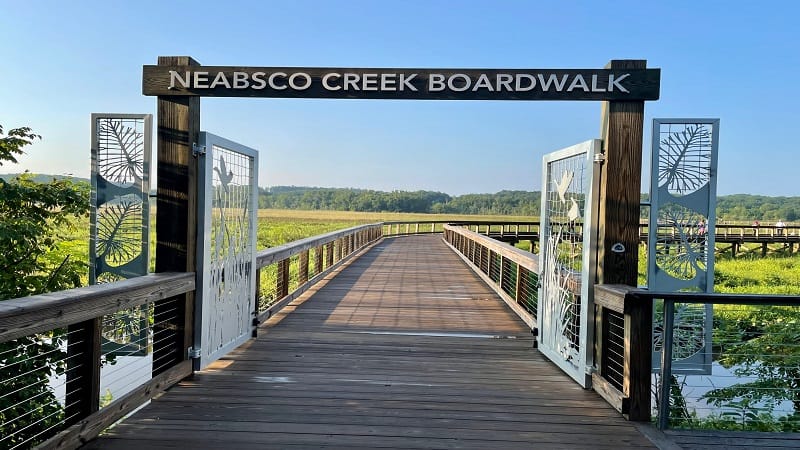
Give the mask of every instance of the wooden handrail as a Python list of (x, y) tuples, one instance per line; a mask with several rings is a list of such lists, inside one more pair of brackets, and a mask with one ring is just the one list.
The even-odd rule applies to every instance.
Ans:
[(482, 234), (477, 233), (457, 225), (445, 225), (443, 229), (462, 235), (468, 239), (480, 242), (485, 247), (507, 259), (516, 263), (534, 273), (539, 273), (538, 260), (538, 256), (488, 237)]
[(0, 343), (21, 337), (70, 325), (114, 313), (121, 310), (164, 299), (195, 290), (195, 273), (158, 273), (106, 284), (102, 284), (4, 301), (0, 302)]
[(279, 261), (283, 260), (307, 250), (327, 244), (345, 236), (351, 235), (356, 232), (373, 228), (382, 227), (382, 223), (369, 224), (357, 226), (303, 239), (260, 251), (256, 254), (256, 268), (259, 269)]
[[(652, 343), (652, 302), (635, 297), (636, 288), (624, 285), (596, 285), (594, 291), (595, 317), (595, 371), (592, 376), (592, 388), (631, 421), (650, 421), (651, 390), (650, 390)], [(612, 382), (607, 371), (607, 365), (612, 356), (621, 371), (617, 376), (621, 376), (621, 387)], [(622, 322), (622, 333), (610, 331), (609, 312), (616, 314)], [(607, 351), (611, 341), (621, 349), (621, 354)]]
[[(530, 301), (536, 302), (537, 294), (530, 295), (537, 290), (536, 285), (538, 281), (538, 256), (521, 250), (478, 233), (469, 230), (460, 226), (445, 225), (443, 239), (473, 270), (476, 274), (482, 278), (524, 322), (533, 330), (536, 326), (536, 308), (531, 306)], [(494, 266), (497, 270), (493, 271), (493, 264), (499, 257), (499, 264)], [(536, 280), (531, 280), (530, 274), (535, 274)], [(515, 279), (515, 283), (510, 282)]]

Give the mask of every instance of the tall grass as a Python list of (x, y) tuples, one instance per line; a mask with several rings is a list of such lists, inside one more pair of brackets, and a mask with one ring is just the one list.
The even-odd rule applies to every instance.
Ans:
[[(534, 221), (538, 218), (519, 216), (483, 216), (427, 214), (315, 211), (263, 209), (258, 212), (257, 248), (261, 250), (297, 240), (357, 225), (385, 221), (456, 221), (465, 220)], [(754, 254), (732, 259), (726, 255), (718, 256), (715, 265), (715, 291), (726, 293), (740, 293), (800, 295), (800, 255), (796, 254), (792, 256), (771, 255), (763, 258)], [(88, 262), (89, 228), (88, 218), (77, 221), (71, 226), (60, 229), (57, 237), (58, 249), (49, 257), (55, 265), (67, 257)], [(639, 282), (645, 285), (646, 269), (646, 255), (640, 251)], [(151, 248), (155, 248), (155, 225), (151, 225)], [(528, 243), (521, 246), (528, 250)]]

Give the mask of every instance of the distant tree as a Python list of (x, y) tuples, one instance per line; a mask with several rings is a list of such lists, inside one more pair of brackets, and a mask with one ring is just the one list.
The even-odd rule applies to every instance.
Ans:
[[(86, 273), (87, 264), (83, 261), (76, 261), (68, 256), (58, 261), (52, 261), (48, 258), (57, 247), (57, 229), (70, 225), (71, 217), (86, 216), (89, 210), (89, 190), (86, 184), (75, 184), (68, 180), (54, 180), (48, 183), (35, 183), (31, 174), (26, 173), (8, 181), (0, 179), (0, 300), (22, 297), (76, 287), (81, 284), (81, 275)], [(0, 344), (0, 381), (4, 394), (0, 399), (0, 448), (22, 447), (29, 448), (42, 439), (44, 432), (59, 426), (63, 418), (62, 406), (55, 397), (48, 384), (50, 377), (65, 371), (64, 339), (62, 333), (52, 332), (23, 338)], [(11, 129), (4, 138), (0, 126), (0, 167), (5, 162), (17, 162), (16, 156), (23, 154), (23, 148), (40, 137), (27, 128)]]

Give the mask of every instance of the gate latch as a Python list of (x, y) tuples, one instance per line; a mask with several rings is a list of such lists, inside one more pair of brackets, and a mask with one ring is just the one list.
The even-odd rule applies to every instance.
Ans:
[(192, 154), (195, 158), (199, 155), (205, 155), (206, 153), (206, 146), (199, 145), (195, 143), (193, 143), (192, 148)]
[(192, 347), (188, 347), (188, 358), (191, 359), (196, 359), (201, 357), (201, 349), (199, 348), (196, 349)]

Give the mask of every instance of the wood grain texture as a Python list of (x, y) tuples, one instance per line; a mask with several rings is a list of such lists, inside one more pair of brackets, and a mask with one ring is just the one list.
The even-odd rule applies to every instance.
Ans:
[[(196, 265), (198, 194), (199, 190), (198, 171), (198, 159), (192, 155), (193, 145), (199, 142), (200, 122), (200, 97), (159, 96), (157, 100), (157, 168), (156, 251), (155, 272), (175, 271), (194, 272)], [(166, 323), (169, 333), (162, 331), (153, 345), (154, 361), (177, 363), (187, 358), (186, 351), (193, 343), (193, 316), (195, 296), (193, 291), (180, 296), (177, 309), (169, 300), (155, 305), (155, 316), (157, 321)], [(189, 67), (199, 66), (198, 62), (187, 56), (163, 56), (158, 58), (159, 66), (183, 65)], [(169, 367), (170, 363), (162, 363), (161, 368)]]
[(366, 253), (330, 274), (325, 280), (283, 308), (262, 325), (256, 338), (171, 390), (84, 448), (88, 449), (345, 448), (456, 448), (479, 449), (584, 448), (654, 448), (643, 436), (594, 392), (583, 390), (533, 349), (530, 330), (436, 235), (384, 239)]
[(0, 302), (0, 342), (5, 342), (16, 338), (50, 330), (89, 320), (125, 309), (195, 290), (195, 278), (193, 273), (163, 273), (149, 275), (107, 284), (96, 285)]
[(509, 245), (459, 226), (445, 225), (444, 230), (466, 237), (465, 238), (478, 243), (495, 253), (516, 263), (532, 272), (538, 273), (538, 256)]
[(95, 438), (104, 430), (149, 400), (164, 392), (167, 388), (192, 374), (191, 361), (187, 360), (175, 366), (114, 401), (101, 410), (73, 425), (37, 447), (37, 450), (73, 449)]
[(715, 431), (689, 430), (666, 430), (664, 434), (683, 449), (734, 450), (769, 449), (795, 449), (800, 448), (800, 433), (786, 433)]
[(628, 293), (636, 289), (634, 287), (626, 285), (594, 285), (594, 304), (600, 306), (610, 309), (619, 313), (625, 313), (625, 298)]
[[(262, 268), (265, 266), (319, 246), (325, 245), (337, 241), (341, 238), (362, 230), (379, 230), (382, 224), (369, 224), (349, 228), (332, 232), (317, 236), (307, 238), (260, 251), (256, 254), (256, 262), (257, 268)], [(332, 261), (327, 264), (332, 264)]]
[(649, 422), (651, 413), (652, 339), (653, 301), (640, 301), (627, 295), (625, 310), (624, 324), (625, 342), (623, 361), (623, 391), (629, 399), (629, 407), (627, 411), (627, 419), (635, 421)]
[[(602, 167), (599, 197), (598, 256), (597, 278), (601, 284), (624, 284), (636, 287), (637, 280), (641, 179), (644, 105), (644, 101), (612, 101), (603, 106), (603, 112), (601, 136), (605, 154), (605, 161)], [(612, 69), (644, 69), (647, 61), (639, 60), (614, 60), (606, 67)], [(611, 247), (620, 242), (626, 249), (623, 253), (612, 252)]]

